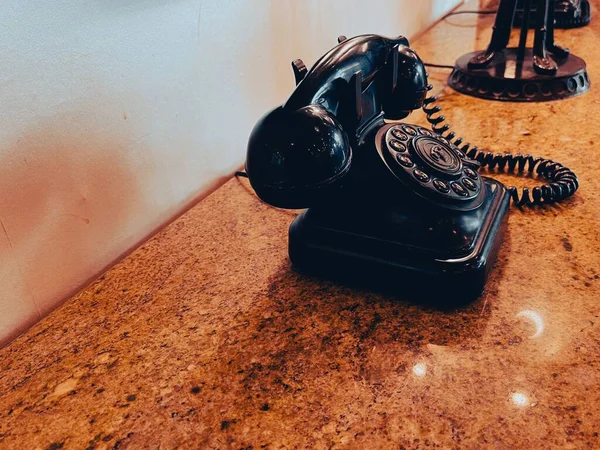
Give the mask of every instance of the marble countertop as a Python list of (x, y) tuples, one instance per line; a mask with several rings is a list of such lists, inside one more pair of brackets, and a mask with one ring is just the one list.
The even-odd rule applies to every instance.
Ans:
[[(445, 89), (441, 97), (448, 119), (472, 141), (498, 151), (518, 151), (551, 157), (576, 170), (582, 187), (574, 198), (554, 207), (520, 210), (512, 207), (506, 238), (484, 296), (462, 309), (444, 312), (296, 274), (287, 258), (287, 227), (297, 212), (277, 210), (259, 202), (245, 180), (232, 179), (0, 352), (0, 448), (269, 448), (600, 448), (600, 413), (600, 188), (599, 127), (600, 101), (594, 86), (589, 94), (559, 102), (526, 105), (476, 100)], [(448, 64), (465, 51), (486, 46), (491, 17), (458, 16), (444, 21), (412, 44), (425, 60)], [(587, 60), (592, 84), (600, 80), (599, 22), (594, 19), (588, 28), (557, 32), (559, 41)], [(433, 79), (442, 80), (448, 72), (431, 70)]]

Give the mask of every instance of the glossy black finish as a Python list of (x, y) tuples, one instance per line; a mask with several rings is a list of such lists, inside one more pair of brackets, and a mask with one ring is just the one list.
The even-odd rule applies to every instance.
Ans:
[[(518, 49), (507, 49), (517, 6), (517, 0), (500, 0), (492, 35), (489, 45), (485, 51), (472, 53), (466, 63), (460, 59), (462, 66), (459, 70), (472, 78), (476, 78), (476, 72), (501, 64), (507, 65), (506, 61), (514, 61), (514, 76), (506, 77), (506, 83), (514, 85), (513, 79), (519, 80), (531, 78), (535, 75), (550, 77), (556, 77), (561, 66), (568, 66), (572, 55), (568, 49), (561, 47), (555, 43), (554, 27), (555, 19), (555, 8), (550, 4), (550, 0), (522, 0), (521, 29)], [(535, 28), (533, 48), (526, 48), (527, 34), (530, 24), (535, 20)], [(537, 97), (529, 96), (528, 101), (537, 101)], [(470, 95), (479, 96), (476, 91), (471, 91)], [(572, 73), (568, 70), (563, 69), (563, 76), (565, 71)], [(504, 100), (512, 100), (509, 96)]]
[(563, 99), (582, 94), (588, 91), (590, 87), (590, 82), (584, 61), (572, 54), (558, 66), (556, 74), (552, 76), (539, 75), (532, 66), (533, 58), (532, 50), (527, 49), (521, 66), (518, 62), (518, 48), (507, 48), (485, 67), (474, 69), (468, 64), (479, 52), (468, 53), (459, 58), (448, 80), (449, 85), (456, 90), (465, 94), (486, 99), (517, 102), (539, 102)]
[[(497, 182), (485, 187), (477, 172), (480, 163), (471, 160), (453, 144), (428, 129), (402, 122), (389, 123), (384, 119), (400, 119), (424, 105), (428, 86), (424, 65), (403, 38), (391, 39), (368, 35), (349, 39), (340, 36), (340, 44), (325, 55), (308, 71), (300, 59), (292, 63), (297, 86), (285, 104), (269, 112), (257, 123), (249, 139), (246, 169), (250, 182), (260, 198), (275, 206), (287, 208), (311, 208), (297, 219), (290, 229), (290, 256), (295, 264), (326, 273), (326, 268), (348, 275), (360, 267), (377, 269), (383, 284), (392, 277), (432, 276), (447, 284), (468, 283), (463, 288), (468, 299), (481, 291), (501, 235), (499, 223), (506, 214), (505, 191)], [(474, 175), (470, 191), (461, 184), (466, 170)], [(368, 266), (373, 258), (379, 258), (378, 265)], [(314, 238), (321, 248), (314, 252)]]
[[(484, 196), (480, 178), (476, 173), (473, 183), (475, 189), (461, 191), (440, 189), (440, 185), (435, 181), (442, 181), (449, 186), (453, 183), (460, 183), (465, 169), (477, 170), (480, 164), (468, 158), (454, 145), (445, 139), (436, 135), (426, 128), (406, 123), (385, 124), (373, 132), (374, 136), (366, 136), (364, 140), (374, 142), (376, 151), (364, 152), (369, 154), (378, 153), (381, 158), (374, 161), (367, 161), (366, 154), (360, 161), (361, 165), (368, 168), (369, 173), (377, 173), (376, 165), (380, 168), (382, 160), (385, 166), (394, 176), (393, 180), (405, 185), (406, 191), (443, 208), (465, 210), (471, 210), (480, 206)], [(407, 150), (399, 152), (392, 143), (397, 140), (403, 140)], [(388, 174), (382, 173), (380, 177), (382, 184)], [(383, 190), (389, 191), (393, 189), (394, 184), (388, 183), (388, 188)]]
[(247, 152), (246, 168), (251, 184), (261, 199), (275, 206), (286, 208), (303, 208), (325, 202), (353, 178), (351, 164), (362, 137), (385, 118), (394, 119), (404, 118), (413, 110), (422, 107), (427, 90), (427, 78), (424, 64), (408, 45), (407, 39), (402, 37), (390, 39), (375, 35), (364, 35), (349, 39), (340, 38), (341, 43), (319, 59), (309, 71), (299, 59), (292, 63), (297, 86), (285, 104), (269, 112), (257, 123), (250, 136)]
[(286, 208), (303, 208), (314, 204), (336, 188), (337, 182), (349, 171), (352, 158), (351, 146), (347, 135), (337, 118), (319, 105), (309, 105), (298, 109), (287, 109), (281, 106), (267, 113), (258, 123), (251, 134), (248, 146), (250, 150), (246, 163), (246, 170), (253, 188), (264, 201), (274, 206)]
[[(387, 39), (373, 34), (350, 39), (340, 36), (339, 45), (322, 57), (309, 71), (299, 59), (292, 63), (297, 86), (287, 102), (266, 114), (256, 125), (249, 139), (246, 167), (250, 182), (261, 199), (275, 206), (287, 208), (311, 208), (296, 219), (290, 229), (290, 258), (297, 267), (357, 280), (362, 275), (381, 286), (388, 283), (404, 295), (411, 286), (428, 286), (425, 293), (452, 292), (466, 301), (481, 293), (502, 238), (510, 196), (518, 206), (555, 202), (570, 196), (577, 190), (578, 182), (574, 172), (556, 162), (527, 155), (495, 155), (470, 146), (448, 129), (435, 97), (425, 98), (429, 89), (423, 64), (404, 38)], [(505, 189), (500, 183), (482, 178), (477, 172), (482, 165), (494, 169), (540, 174), (550, 182), (533, 189), (533, 201), (526, 187), (520, 197), (516, 188)], [(396, 120), (422, 106), (432, 130)]]
[(508, 216), (509, 194), (500, 182), (484, 178), (485, 201), (478, 209), (465, 212), (427, 206), (422, 201), (341, 203), (325, 208), (312, 208), (298, 216), (290, 226), (289, 239), (289, 256), (295, 267), (307, 272), (335, 278), (345, 282), (364, 284), (368, 287), (390, 289), (406, 297), (416, 287), (417, 300), (432, 299), (446, 305), (471, 301), (482, 293), (502, 241)]
[[(591, 19), (591, 7), (588, 0), (550, 0), (553, 5), (553, 11), (555, 22), (555, 28), (560, 28), (564, 29), (580, 27), (587, 25)], [(524, 22), (525, 11), (524, 8), (524, 0), (518, 0), (517, 7), (515, 15), (514, 26), (521, 26)], [(535, 19), (529, 22), (529, 27), (535, 27), (536, 24)]]
[(309, 104), (319, 104), (343, 121), (348, 120), (355, 128), (359, 128), (384, 111), (389, 118), (399, 119), (405, 117), (413, 110), (421, 107), (426, 91), (427, 79), (425, 70), (419, 58), (409, 46), (408, 40), (403, 37), (389, 39), (374, 35), (364, 35), (347, 39), (320, 58), (306, 74), (283, 107), (287, 109), (297, 109)]

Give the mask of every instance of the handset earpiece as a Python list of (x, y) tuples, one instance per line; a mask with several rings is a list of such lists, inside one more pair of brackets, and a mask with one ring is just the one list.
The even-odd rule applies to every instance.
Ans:
[(387, 119), (398, 120), (405, 118), (414, 110), (420, 109), (423, 105), (427, 92), (428, 81), (425, 66), (419, 57), (409, 46), (400, 44), (392, 49), (388, 57), (386, 68), (391, 85), (391, 95), (384, 99), (383, 108)]
[(312, 104), (296, 109), (280, 106), (274, 109), (261, 118), (254, 128), (250, 136), (247, 151), (246, 169), (251, 185), (261, 199), (271, 205), (282, 208), (298, 209), (313, 206), (323, 201), (339, 188), (344, 177), (349, 171), (352, 159), (352, 152), (349, 139), (340, 122), (334, 115), (321, 106)]

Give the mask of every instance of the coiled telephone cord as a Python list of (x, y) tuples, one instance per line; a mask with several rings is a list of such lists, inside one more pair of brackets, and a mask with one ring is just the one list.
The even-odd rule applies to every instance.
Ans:
[[(519, 207), (531, 205), (551, 204), (565, 199), (573, 195), (580, 186), (576, 175), (573, 171), (559, 163), (548, 159), (528, 155), (505, 153), (503, 154), (483, 151), (469, 143), (463, 143), (462, 137), (457, 137), (455, 132), (450, 130), (451, 126), (447, 124), (445, 116), (439, 114), (443, 109), (437, 104), (438, 98), (434, 96), (425, 99), (423, 109), (427, 116), (427, 120), (431, 125), (434, 132), (456, 146), (471, 159), (478, 161), (481, 165), (491, 171), (496, 169), (500, 172), (506, 172), (522, 174), (526, 172), (530, 175), (535, 171), (537, 175), (541, 175), (550, 182), (535, 187), (531, 190), (525, 186), (520, 192), (516, 186), (507, 187), (514, 204)], [(432, 89), (433, 85), (427, 85), (428, 92)]]

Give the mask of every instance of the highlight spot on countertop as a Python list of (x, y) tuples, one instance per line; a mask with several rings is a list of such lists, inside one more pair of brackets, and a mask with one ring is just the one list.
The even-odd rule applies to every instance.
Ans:
[(529, 400), (527, 395), (521, 392), (516, 392), (512, 394), (512, 401), (516, 406), (520, 407), (524, 407), (528, 406), (528, 404)]
[(71, 377), (66, 380), (58, 384), (55, 389), (53, 393), (54, 396), (60, 396), (66, 394), (70, 392), (74, 389), (77, 384), (79, 380), (76, 378)]
[(525, 310), (518, 313), (517, 316), (519, 318), (523, 318), (531, 322), (535, 329), (535, 332), (529, 338), (536, 338), (540, 336), (544, 332), (545, 326), (544, 321), (542, 317), (538, 312), (531, 310)]
[(425, 364), (423, 363), (418, 363), (414, 365), (412, 370), (414, 374), (418, 377), (423, 377), (425, 376), (427, 372), (427, 368)]

